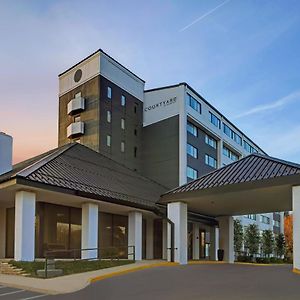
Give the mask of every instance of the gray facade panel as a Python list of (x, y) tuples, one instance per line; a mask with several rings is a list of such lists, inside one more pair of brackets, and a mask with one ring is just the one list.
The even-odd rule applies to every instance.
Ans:
[(142, 171), (143, 175), (152, 179), (171, 189), (179, 185), (179, 117), (175, 116), (143, 128), (143, 148), (142, 159), (143, 157)]
[[(100, 137), (99, 135), (100, 143), (100, 149), (103, 149), (102, 153), (134, 170), (141, 171), (141, 147), (142, 117), (143, 103), (139, 100), (105, 78), (100, 75)], [(107, 88), (110, 87), (112, 91), (112, 97), (110, 100), (107, 96)], [(121, 106), (121, 98), (123, 94), (126, 98), (126, 102), (125, 106)], [(107, 135), (111, 135), (111, 147), (107, 147)], [(107, 122), (107, 111), (111, 111), (111, 122)], [(125, 129), (121, 129), (121, 119), (125, 119)], [(125, 142), (125, 151), (121, 153), (121, 142)]]
[(187, 156), (187, 165), (198, 171), (198, 177), (199, 177), (208, 173), (216, 169), (206, 164), (205, 163), (205, 154), (207, 154), (217, 160), (217, 149), (214, 148), (209, 145), (205, 143), (205, 137), (206, 133), (198, 127), (198, 136), (196, 137), (189, 133), (187, 133), (187, 142), (198, 149), (198, 157), (197, 159), (188, 155)]

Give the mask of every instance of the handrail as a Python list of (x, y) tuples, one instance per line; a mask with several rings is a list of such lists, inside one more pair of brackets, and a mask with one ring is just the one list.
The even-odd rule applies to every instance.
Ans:
[[(72, 254), (73, 261), (80, 260), (84, 261), (85, 260), (99, 260), (103, 259), (102, 254), (101, 256), (101, 251), (106, 250), (113, 250), (117, 253), (114, 255), (106, 255), (108, 256), (104, 258), (106, 259), (111, 259), (111, 260), (115, 259), (119, 260), (120, 258), (118, 254), (117, 255), (118, 249), (127, 249), (127, 258), (131, 257), (132, 255), (132, 260), (135, 261), (135, 246), (134, 245), (130, 246), (108, 247), (92, 248), (70, 249), (64, 249), (66, 250), (61, 249), (57, 250), (49, 250), (45, 251), (45, 278), (48, 278), (48, 269), (49, 261), (50, 259), (55, 260), (57, 255), (54, 254), (67, 253), (68, 253)], [(81, 258), (82, 254), (85, 251), (97, 251), (97, 257), (85, 258)], [(76, 253), (80, 253), (80, 258), (76, 257)], [(132, 248), (131, 252), (128, 250)]]

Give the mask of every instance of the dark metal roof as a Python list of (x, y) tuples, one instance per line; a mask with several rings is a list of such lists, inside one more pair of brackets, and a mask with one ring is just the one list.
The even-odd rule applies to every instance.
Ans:
[(209, 173), (193, 181), (169, 191), (162, 196), (167, 195), (189, 192), (202, 190), (242, 183), (253, 182), (300, 174), (300, 165), (271, 157), (261, 154), (252, 154), (245, 157), (240, 160)]
[(121, 204), (152, 210), (156, 209), (156, 203), (162, 193), (168, 189), (149, 179), (102, 155), (78, 143), (73, 143), (57, 148), (37, 157), (14, 166), (14, 169), (10, 172), (0, 176), (0, 183), (15, 178), (19, 183), (53, 189), (59, 191), (65, 191), (80, 196)]

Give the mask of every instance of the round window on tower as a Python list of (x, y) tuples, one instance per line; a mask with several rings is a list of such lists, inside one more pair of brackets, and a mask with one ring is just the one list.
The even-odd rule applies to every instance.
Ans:
[(74, 80), (75, 82), (79, 82), (81, 80), (82, 76), (82, 71), (83, 70), (79, 69), (75, 72), (74, 76)]

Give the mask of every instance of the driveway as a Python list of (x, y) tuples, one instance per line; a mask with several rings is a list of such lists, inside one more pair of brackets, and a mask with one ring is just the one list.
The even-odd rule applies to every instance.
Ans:
[[(300, 276), (291, 272), (291, 266), (253, 266), (249, 265), (205, 264), (197, 265), (159, 267), (135, 272), (120, 276), (110, 278), (99, 281), (78, 292), (69, 294), (50, 296), (41, 295), (41, 299), (48, 300), (58, 299), (57, 300), (93, 299), (110, 300), (110, 299), (135, 300), (178, 299), (182, 300), (197, 299), (213, 300), (218, 299), (226, 300), (265, 299), (277, 299), (300, 300)], [(16, 295), (15, 299), (25, 299)]]

